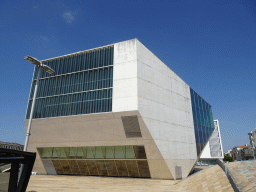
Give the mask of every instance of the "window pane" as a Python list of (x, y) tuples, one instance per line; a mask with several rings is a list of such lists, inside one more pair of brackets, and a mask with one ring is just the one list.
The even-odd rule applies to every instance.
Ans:
[(109, 159), (114, 159), (114, 147), (108, 146), (106, 146), (106, 158)]
[(129, 176), (126, 164), (124, 160), (115, 160), (115, 161), (117, 168), (119, 176), (122, 176), (120, 177), (125, 176)]
[(77, 147), (70, 147), (70, 149), (69, 158), (72, 159), (76, 158), (77, 151)]
[(64, 150), (64, 148), (60, 147), (59, 150), (60, 148), (60, 153), (59, 158), (62, 159), (66, 159), (67, 158), (66, 154)]
[(115, 158), (118, 159), (119, 158), (120, 159), (124, 159), (125, 157), (125, 147), (123, 146), (115, 146)]
[(98, 170), (96, 165), (95, 160), (86, 160), (87, 165), (89, 169), (90, 175), (99, 175)]
[(102, 159), (103, 157), (103, 155), (101, 147), (96, 147), (95, 152), (96, 152), (95, 157), (97, 159)]
[(136, 161), (132, 160), (126, 160), (126, 163), (130, 178), (131, 177), (139, 177), (139, 174), (137, 165)]
[(73, 175), (80, 175), (80, 170), (76, 161), (77, 160), (70, 160), (68, 161)]
[(87, 159), (94, 159), (95, 149), (95, 147), (87, 147)]
[(97, 160), (95, 161), (98, 169), (99, 175), (108, 176), (108, 173), (107, 168), (105, 164), (104, 160)]
[(124, 158), (129, 159), (134, 159), (135, 158), (134, 149), (133, 151), (133, 146), (126, 146), (126, 157)]
[(70, 174), (71, 175), (72, 174), (69, 164), (67, 160), (60, 160), (60, 162), (63, 172), (63, 174)]
[(52, 162), (54, 166), (56, 173), (59, 175), (63, 174), (63, 171), (60, 163), (59, 160), (52, 160)]
[(77, 163), (80, 170), (81, 175), (90, 175), (89, 170), (87, 164), (85, 160), (77, 160)]
[(118, 171), (117, 173), (116, 165), (114, 160), (105, 160), (105, 162), (108, 172), (109, 176), (118, 176)]
[(53, 148), (53, 152), (52, 156), (53, 160), (54, 158), (58, 158), (58, 154), (56, 148)]
[(146, 159), (146, 156), (144, 146), (134, 146), (134, 150), (136, 158), (137, 159)]
[(140, 177), (150, 177), (150, 174), (148, 164), (146, 160), (142, 160), (144, 161), (137, 161), (139, 171), (140, 175)]
[[(83, 151), (81, 147), (77, 147), (77, 151), (76, 158), (78, 159), (82, 159), (87, 157), (85, 156), (84, 158), (84, 154)], [(84, 146), (85, 150), (87, 149), (85, 148)], [(86, 150), (85, 152), (86, 155)]]

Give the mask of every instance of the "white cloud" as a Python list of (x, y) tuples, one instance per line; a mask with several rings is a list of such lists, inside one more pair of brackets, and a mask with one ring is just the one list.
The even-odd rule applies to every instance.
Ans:
[(75, 16), (78, 14), (76, 12), (68, 11), (67, 11), (62, 14), (64, 15), (62, 15), (65, 21), (70, 24), (74, 22), (75, 18)]

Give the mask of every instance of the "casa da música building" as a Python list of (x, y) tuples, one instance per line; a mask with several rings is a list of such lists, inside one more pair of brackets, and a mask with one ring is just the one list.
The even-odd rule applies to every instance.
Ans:
[[(41, 61), (52, 68), (57, 73), (53, 76), (41, 70), (32, 123), (30, 139), (28, 145), (28, 151), (37, 153), (33, 171), (42, 174), (63, 175), (61, 174), (131, 177), (140, 177), (158, 179), (179, 179), (186, 178), (198, 160), (214, 129), (212, 110), (211, 106), (166, 65), (137, 39), (134, 39), (113, 44)], [(25, 122), (25, 130), (27, 127), (38, 69), (35, 65)]]

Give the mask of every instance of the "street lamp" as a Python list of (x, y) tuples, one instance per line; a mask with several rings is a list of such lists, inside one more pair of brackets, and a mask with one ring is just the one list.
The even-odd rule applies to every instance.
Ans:
[[(24, 59), (35, 65), (39, 67), (38, 73), (37, 74), (37, 78), (35, 87), (34, 92), (32, 103), (30, 114), (30, 116), (27, 130), (25, 142), (24, 146), (24, 150), (22, 151), (26, 151), (27, 150), (28, 142), (29, 139), (31, 126), (33, 114), (34, 108), (36, 97), (38, 85), (39, 83), (40, 69), (42, 69), (48, 73), (52, 75), (56, 74), (55, 73), (55, 71), (48, 66), (43, 64), (42, 62), (35, 58), (30, 56), (25, 56)], [(21, 174), (23, 170), (23, 164), (22, 164), (20, 169), (18, 183), (20, 180)]]
[(55, 73), (55, 71), (48, 66), (43, 64), (42, 63), (42, 62), (37, 59), (30, 56), (25, 56), (24, 59), (39, 67), (38, 74), (37, 73), (37, 78), (35, 87), (34, 94), (32, 102), (32, 104), (31, 108), (29, 121), (26, 136), (24, 148), (24, 152), (25, 151), (27, 150), (28, 142), (29, 139), (31, 126), (33, 114), (35, 102), (36, 98), (37, 90), (39, 82), (40, 70), (41, 68), (48, 73), (52, 75), (56, 74)]

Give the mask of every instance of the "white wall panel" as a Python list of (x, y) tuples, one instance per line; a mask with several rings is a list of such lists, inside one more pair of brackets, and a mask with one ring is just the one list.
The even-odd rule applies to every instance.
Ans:
[(114, 53), (113, 76), (113, 99), (112, 110), (113, 112), (130, 111), (138, 109), (137, 88), (137, 65), (136, 46), (136, 42), (134, 38), (133, 40), (127, 41), (122, 42), (114, 44)]
[[(151, 123), (145, 122), (158, 148), (166, 162), (173, 162), (171, 160), (177, 160), (179, 159), (196, 161), (197, 157), (194, 130), (193, 119), (189, 86), (168, 67), (142, 44), (137, 39), (137, 57), (138, 89), (138, 109), (143, 119), (146, 118), (151, 119)], [(193, 163), (185, 163), (182, 169), (187, 170), (192, 168)], [(168, 166), (170, 170), (174, 170), (174, 164)], [(157, 132), (156, 127), (159, 131)]]

